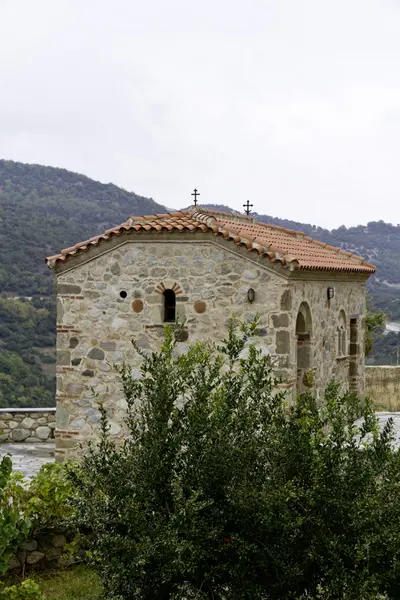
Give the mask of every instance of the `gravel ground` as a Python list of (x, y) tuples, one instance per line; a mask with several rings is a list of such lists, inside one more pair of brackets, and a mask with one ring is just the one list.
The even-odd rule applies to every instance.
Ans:
[(0, 458), (7, 454), (11, 454), (14, 468), (22, 472), (26, 477), (30, 478), (45, 464), (54, 461), (55, 443), (6, 443), (4, 444), (0, 444)]

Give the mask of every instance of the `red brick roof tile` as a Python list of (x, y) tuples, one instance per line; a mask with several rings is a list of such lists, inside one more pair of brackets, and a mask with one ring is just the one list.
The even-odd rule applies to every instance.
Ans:
[(375, 272), (375, 267), (356, 255), (313, 239), (303, 233), (255, 221), (250, 217), (196, 207), (192, 207), (185, 211), (143, 216), (132, 216), (124, 223), (88, 240), (65, 249), (59, 254), (46, 258), (48, 266), (52, 268), (58, 263), (66, 261), (114, 237), (129, 231), (164, 231), (211, 232), (233, 242), (238, 246), (243, 245), (250, 251), (266, 257), (272, 262), (279, 262), (291, 270), (331, 271), (352, 272), (371, 274)]

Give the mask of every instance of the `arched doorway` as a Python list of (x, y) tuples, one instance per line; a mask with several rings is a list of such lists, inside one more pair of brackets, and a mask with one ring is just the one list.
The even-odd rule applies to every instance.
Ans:
[(299, 308), (296, 321), (296, 333), (297, 345), (296, 349), (297, 373), (296, 390), (298, 395), (305, 393), (310, 386), (307, 380), (306, 373), (312, 368), (312, 325), (311, 312), (309, 306), (306, 302), (303, 302)]

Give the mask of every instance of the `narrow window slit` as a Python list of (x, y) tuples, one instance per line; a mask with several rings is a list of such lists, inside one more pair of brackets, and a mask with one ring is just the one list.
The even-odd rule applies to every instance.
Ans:
[(175, 322), (176, 318), (176, 296), (174, 291), (170, 289), (166, 289), (163, 293), (164, 299), (164, 322)]

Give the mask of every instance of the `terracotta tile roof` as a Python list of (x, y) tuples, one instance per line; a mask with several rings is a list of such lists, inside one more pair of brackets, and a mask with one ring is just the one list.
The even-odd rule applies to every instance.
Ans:
[(129, 231), (160, 231), (211, 232), (233, 242), (237, 245), (243, 245), (250, 251), (266, 257), (273, 262), (279, 262), (291, 270), (331, 271), (354, 272), (369, 274), (375, 273), (375, 267), (356, 255), (313, 239), (303, 233), (255, 221), (250, 217), (196, 207), (191, 207), (187, 210), (163, 214), (130, 217), (125, 223), (106, 231), (102, 234), (63, 250), (58, 254), (47, 258), (47, 264), (52, 269), (58, 262), (64, 262), (114, 237)]

